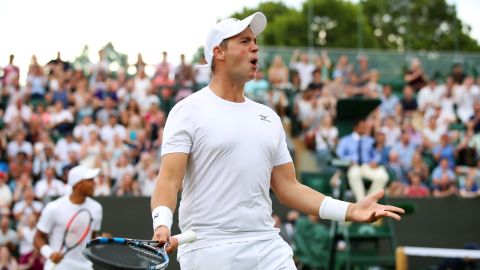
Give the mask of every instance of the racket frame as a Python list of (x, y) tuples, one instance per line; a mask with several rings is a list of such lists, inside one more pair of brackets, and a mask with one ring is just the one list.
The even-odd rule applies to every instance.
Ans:
[[(168, 242), (162, 246), (157, 240), (143, 240), (126, 238), (114, 237), (113, 238), (99, 237), (89, 241), (83, 250), (83, 255), (94, 263), (102, 266), (108, 269), (112, 269), (116, 270), (121, 269), (132, 269), (131, 266), (127, 267), (120, 265), (116, 263), (102, 258), (90, 252), (90, 247), (102, 245), (120, 245), (143, 248), (148, 250), (159, 256), (163, 261), (162, 263), (148, 267), (149, 270), (161, 270), (166, 269), (169, 263), (169, 257), (165, 250), (168, 244)], [(173, 236), (178, 240), (180, 245), (195, 241), (197, 237), (196, 233), (192, 231), (187, 231), (181, 234)], [(146, 269), (144, 268), (138, 267), (133, 269)]]
[[(83, 208), (79, 210), (70, 218), (70, 219), (67, 224), (66, 227), (63, 237), (62, 245), (60, 249), (61, 252), (65, 247), (66, 249), (64, 253), (63, 251), (63, 256), (71, 250), (80, 245), (85, 239), (88, 235), (88, 234), (91, 230), (91, 226), (93, 222), (93, 218), (92, 215), (89, 210)], [(88, 213), (89, 219), (87, 227), (80, 238), (74, 245), (69, 247), (66, 245), (67, 235), (69, 231), (70, 227), (75, 219), (81, 212), (85, 212)]]

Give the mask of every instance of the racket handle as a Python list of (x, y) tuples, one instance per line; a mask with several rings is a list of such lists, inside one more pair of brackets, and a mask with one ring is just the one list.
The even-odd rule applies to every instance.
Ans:
[(180, 234), (172, 236), (178, 239), (179, 245), (192, 242), (196, 240), (197, 236), (195, 232), (190, 230)]

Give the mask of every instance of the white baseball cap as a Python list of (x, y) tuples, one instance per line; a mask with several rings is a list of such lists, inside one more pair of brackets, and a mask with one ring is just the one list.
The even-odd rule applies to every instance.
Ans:
[(97, 168), (93, 169), (82, 165), (80, 165), (73, 168), (69, 171), (68, 178), (68, 184), (72, 187), (73, 187), (79, 182), (83, 180), (92, 179), (96, 177), (99, 173), (100, 171), (101, 170)]
[(207, 67), (211, 66), (213, 59), (213, 49), (221, 43), (225, 39), (229, 38), (238, 34), (245, 30), (248, 27), (250, 27), (255, 37), (262, 33), (266, 26), (267, 21), (265, 16), (262, 12), (257, 12), (241, 20), (230, 18), (226, 19), (219, 22), (212, 28), (207, 36), (204, 48), (204, 53), (207, 64), (200, 66)]

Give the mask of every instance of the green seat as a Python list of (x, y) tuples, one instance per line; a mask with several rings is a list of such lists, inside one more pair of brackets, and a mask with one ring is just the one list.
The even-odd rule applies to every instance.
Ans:
[(432, 172), (436, 165), (436, 162), (432, 153), (427, 152), (423, 152), (425, 153), (422, 153), (422, 157), (423, 161), (427, 164), (428, 167), (430, 172)]
[[(377, 222), (372, 224), (352, 223), (344, 224), (339, 228), (339, 232), (345, 240), (346, 244), (346, 250), (347, 256), (345, 256), (344, 266), (348, 269), (352, 266), (362, 269), (363, 267), (365, 269), (369, 267), (380, 266), (386, 268), (394, 268), (395, 264), (395, 258), (396, 242), (395, 233), (393, 227), (393, 221), (388, 218), (384, 218)], [(385, 199), (381, 203), (388, 204)]]
[(448, 129), (452, 131), (454, 130), (457, 131), (464, 131), (466, 130), (466, 126), (462, 123), (453, 123), (449, 125)]
[(43, 105), (46, 106), (47, 104), (47, 102), (43, 99), (32, 99), (31, 98), (30, 103), (32, 106), (32, 107), (36, 109), (39, 105)]
[(300, 174), (300, 179), (303, 184), (313, 189), (326, 195), (331, 195), (333, 191), (331, 186), (330, 184), (330, 180), (335, 172), (304, 172)]
[(330, 269), (330, 265), (333, 245), (334, 233), (334, 221), (328, 224), (313, 222), (307, 217), (300, 217), (296, 222), (295, 247), (295, 256), (301, 264), (313, 268)]

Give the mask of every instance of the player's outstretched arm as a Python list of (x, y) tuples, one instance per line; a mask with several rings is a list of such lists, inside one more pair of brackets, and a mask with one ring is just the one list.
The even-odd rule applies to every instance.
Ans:
[(281, 203), (289, 207), (310, 215), (318, 215), (319, 207), (325, 197), (324, 195), (298, 182), (296, 178), (294, 166), (292, 162), (273, 167), (271, 178), (271, 187), (280, 202)]
[(319, 216), (324, 219), (328, 219), (340, 221), (369, 222), (373, 222), (384, 216), (400, 220), (400, 214), (404, 213), (403, 209), (392, 206), (379, 204), (378, 202), (384, 195), (383, 190), (369, 196), (356, 203), (351, 203), (340, 201), (324, 195), (298, 182), (296, 178), (293, 163), (287, 163), (273, 168), (271, 179), (271, 186), (277, 197), (281, 203), (291, 208), (296, 209), (306, 214), (315, 215)]
[(171, 234), (170, 229), (173, 222), (173, 213), (176, 209), (177, 195), (181, 188), (183, 179), (186, 171), (186, 167), (188, 158), (188, 154), (184, 153), (171, 153), (163, 156), (158, 176), (157, 176), (155, 188), (151, 198), (151, 205), (154, 231), (153, 240), (156, 240), (163, 244), (164, 243), (169, 242), (169, 247), (167, 248), (167, 252), (171, 252), (178, 246), (178, 242), (171, 238)]

